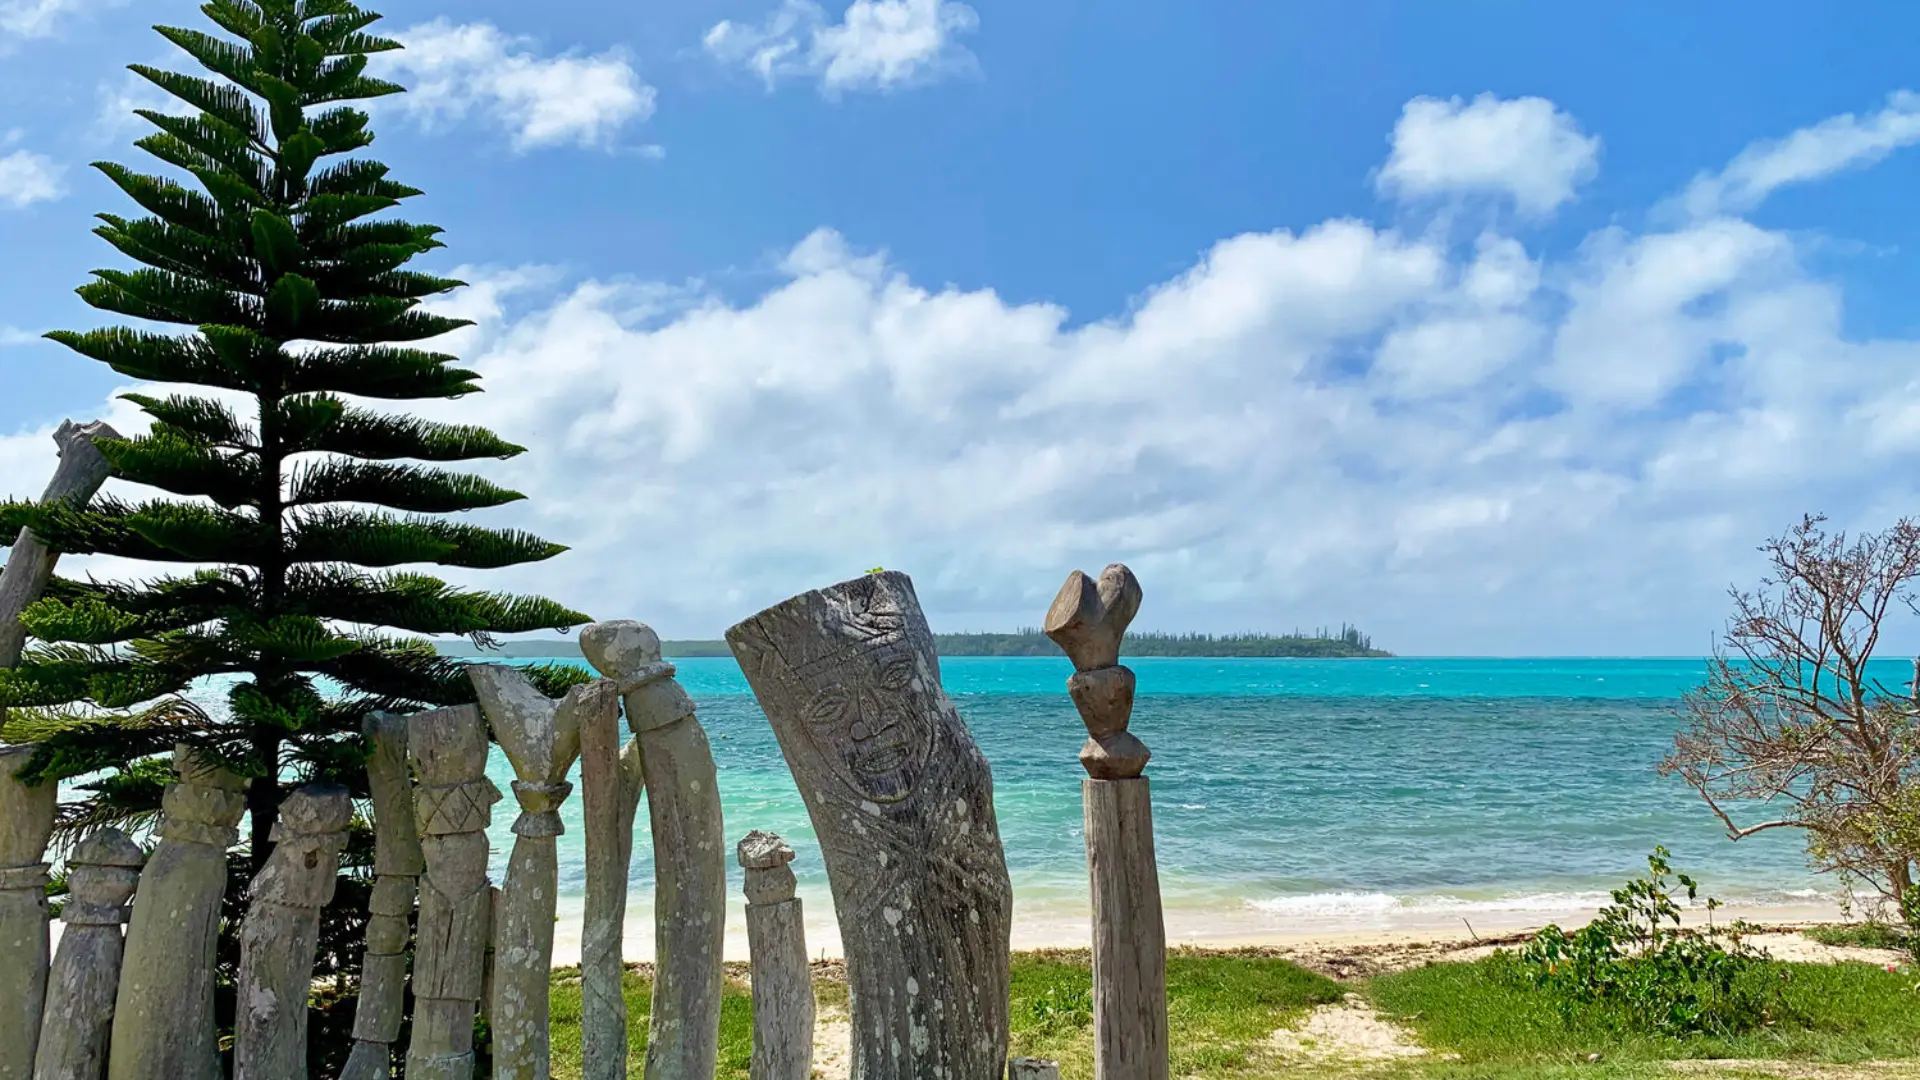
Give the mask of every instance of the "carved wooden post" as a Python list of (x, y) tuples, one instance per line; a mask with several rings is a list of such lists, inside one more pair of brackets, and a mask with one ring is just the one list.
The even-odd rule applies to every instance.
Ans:
[[(488, 884), (488, 934), (482, 962), (481, 996), (476, 1005), (476, 1015), (481, 1024), (492, 1029), (492, 1009), (495, 999), (495, 946), (497, 929), (501, 913), (502, 890), (499, 886)], [(490, 1034), (489, 1041), (489, 1056), (492, 1049)]]
[(1028, 1058), (1013, 1058), (1009, 1063), (1008, 1080), (1059, 1080), (1060, 1074), (1057, 1062), (1048, 1059)]
[(1118, 662), (1120, 642), (1142, 599), (1140, 585), (1126, 566), (1113, 563), (1095, 580), (1076, 570), (1068, 578), (1047, 613), (1043, 631), (1068, 654), (1077, 671), (1068, 681), (1068, 690), (1090, 734), (1078, 756), (1090, 777), (1083, 781), (1084, 820), (1092, 894), (1095, 1080), (1165, 1080), (1169, 1076), (1165, 966), (1165, 934), (1153, 839), (1149, 780), (1142, 775), (1150, 755), (1145, 745), (1127, 730), (1135, 693), (1135, 674)]
[(497, 665), (471, 665), (467, 669), (498, 742), (516, 771), (513, 789), (522, 811), (513, 828), (516, 840), (496, 911), (492, 997), (493, 1071), (497, 1080), (547, 1080), (550, 1071), (549, 1012), (552, 949), (558, 885), (557, 837), (565, 832), (558, 810), (573, 788), (564, 778), (579, 754), (582, 720), (606, 714), (618, 705), (614, 686), (603, 679), (572, 688), (562, 702), (541, 695), (520, 669)]
[(807, 1080), (811, 1075), (815, 1005), (805, 942), (802, 903), (795, 895), (796, 878), (789, 866), (795, 851), (775, 834), (754, 830), (738, 843), (737, 858), (744, 871), (754, 1025), (750, 1080)]
[[(4, 571), (0, 571), (0, 668), (10, 668), (19, 660), (26, 635), (19, 619), (25, 608), (39, 598), (51, 579), (57, 556), (27, 528), (22, 530), (11, 546)], [(89, 501), (109, 476), (109, 465), (94, 444), (95, 438), (116, 439), (121, 436), (102, 421), (79, 426), (69, 421), (63, 423), (53, 437), (60, 450), (60, 463), (42, 498), (43, 502), (65, 501), (78, 506)]]
[(797, 596), (729, 629), (727, 639), (781, 744), (822, 845), (847, 959), (853, 1080), (1001, 1080), (1006, 1070), (1011, 889), (993, 807), (990, 769), (942, 686), (932, 637), (907, 576), (888, 571)]
[(370, 899), (361, 984), (353, 1031), (356, 1041), (340, 1080), (389, 1080), (392, 1073), (392, 1048), (402, 1024), (409, 926), (424, 860), (417, 828), (408, 765), (407, 717), (375, 711), (362, 722), (371, 750), (367, 766), (373, 805), (375, 840), (375, 883)]
[(49, 869), (44, 860), (57, 809), (57, 786), (52, 783), (29, 785), (17, 776), (32, 755), (32, 747), (0, 747), (0, 1080), (30, 1080), (47, 986), (50, 949), (49, 914), (45, 891)]
[(582, 1080), (627, 1080), (627, 1011), (622, 991), (624, 926), (634, 822), (643, 783), (637, 740), (621, 750), (617, 697), (609, 697), (582, 715), (580, 729), (582, 805), (585, 838), (586, 878), (581, 945), (582, 999)]
[(490, 932), (490, 896), (487, 878), (488, 846), (485, 830), (501, 793), (485, 775), (488, 744), (478, 707), (463, 705), (416, 714), (409, 718), (409, 750), (417, 770), (416, 813), (425, 858), (413, 979), (415, 1009), (406, 1065), (408, 1080), (471, 1080), (474, 1061), (472, 1038), (476, 1008), (483, 995), (483, 963)]
[(50, 970), (48, 1004), (44, 1012), (33, 1074), (34, 1080), (101, 1080), (107, 1058), (108, 1040), (123, 953), (122, 929), (145, 855), (124, 832), (110, 827), (99, 829), (78, 844), (68, 861), (69, 897), (62, 911), (63, 934)]
[[(33, 1071), (51, 950), (45, 894), (47, 875), (43, 860), (57, 802), (57, 788), (51, 784), (29, 787), (18, 782), (15, 775), (31, 754), (31, 748), (0, 749), (0, 1080), (28, 1080)], [(0, 668), (11, 668), (20, 660), (26, 636), (20, 615), (45, 592), (58, 557), (28, 529), (22, 529), (12, 542), (4, 569), (0, 569)], [(108, 464), (93, 443), (94, 437), (117, 438), (117, 432), (103, 423), (79, 425), (64, 421), (53, 437), (60, 450), (60, 463), (41, 500), (85, 504), (110, 474)], [(0, 726), (6, 721), (6, 708), (0, 707)]]
[(705, 732), (698, 722), (692, 701), (673, 677), (676, 668), (662, 660), (658, 636), (643, 624), (626, 620), (594, 623), (580, 632), (581, 649), (592, 666), (617, 684), (637, 743), (649, 799), (656, 874), (655, 897), (656, 958), (645, 1080), (711, 1080), (717, 1064), (726, 899), (725, 841), (715, 766)]
[(338, 879), (338, 862), (353, 811), (348, 789), (337, 785), (315, 784), (300, 788), (284, 800), (273, 830), (274, 850), (250, 885), (250, 906), (240, 932), (241, 949), (235, 1041), (235, 1080), (281, 1080), (306, 1075), (308, 1000), (312, 984), (321, 910), (333, 897)]
[(227, 875), (227, 850), (238, 840), (237, 825), (245, 810), (245, 780), (208, 762), (184, 744), (174, 749), (173, 769), (177, 779), (166, 788), (158, 843), (142, 872), (126, 938), (122, 977), (117, 993), (109, 1055), (108, 1080), (216, 1080), (222, 1073), (217, 1053), (214, 1005), (214, 984), (219, 922)]

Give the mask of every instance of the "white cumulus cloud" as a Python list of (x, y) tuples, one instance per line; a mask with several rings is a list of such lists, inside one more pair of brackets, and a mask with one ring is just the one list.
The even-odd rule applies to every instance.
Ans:
[(817, 77), (823, 91), (831, 95), (847, 90), (887, 90), (930, 80), (941, 75), (972, 67), (973, 57), (956, 39), (978, 28), (978, 14), (968, 5), (950, 0), (853, 0), (837, 23), (829, 23), (825, 10), (812, 0), (788, 0), (756, 26), (725, 20), (715, 25), (703, 39), (707, 51), (719, 59), (753, 69), (771, 88), (781, 76)]
[(658, 91), (643, 81), (625, 55), (617, 49), (591, 56), (572, 54), (538, 56), (527, 41), (484, 22), (461, 24), (439, 19), (393, 35), (406, 49), (379, 55), (384, 74), (408, 86), (408, 93), (390, 101), (431, 125), (477, 113), (508, 130), (516, 150), (568, 144), (586, 147), (612, 147), (623, 130), (653, 116)]
[(16, 150), (0, 156), (0, 206), (22, 209), (35, 203), (56, 200), (65, 194), (64, 167), (45, 155), (25, 150)]
[(1746, 148), (1720, 172), (1698, 176), (1680, 198), (1684, 209), (1695, 217), (1750, 211), (1781, 187), (1814, 181), (1839, 172), (1872, 165), (1897, 150), (1920, 142), (1920, 94), (1902, 90), (1891, 94), (1883, 110), (1863, 118), (1850, 113), (1835, 116), (1779, 139), (1758, 142)]
[[(1794, 237), (1730, 217), (1662, 230), (1601, 229), (1567, 256), (1534, 250), (1498, 227), (1466, 244), (1350, 218), (1222, 237), (1182, 272), (1143, 285), (1120, 313), (1092, 319), (983, 288), (931, 287), (884, 252), (828, 228), (794, 240), (770, 286), (743, 299), (676, 282), (570, 279), (554, 269), (461, 267), (451, 272), (474, 283), (441, 306), (477, 322), (443, 342), (483, 375), (488, 393), (422, 408), (435, 417), (490, 425), (532, 452), (483, 469), (533, 498), (474, 519), (530, 529), (572, 546), (556, 560), (462, 579), (552, 595), (597, 616), (644, 618), (670, 636), (710, 636), (772, 601), (882, 565), (910, 571), (936, 628), (984, 629), (1033, 624), (1068, 569), (1128, 561), (1148, 589), (1141, 628), (1226, 631), (1354, 621), (1397, 652), (1464, 654), (1698, 653), (1724, 621), (1728, 584), (1754, 585), (1763, 569), (1753, 546), (1808, 511), (1826, 511), (1844, 528), (1881, 527), (1920, 501), (1920, 338), (1862, 336), (1846, 328), (1843, 287), (1802, 261)], [(0, 476), (41, 477), (53, 464), (40, 429), (0, 440)]]
[(1466, 194), (1491, 194), (1509, 197), (1523, 214), (1544, 216), (1574, 197), (1578, 186), (1596, 175), (1600, 139), (1583, 134), (1576, 120), (1543, 97), (1504, 99), (1483, 93), (1471, 101), (1422, 97), (1407, 102), (1391, 136), (1392, 153), (1375, 178), (1380, 192), (1407, 199)]
[(0, 0), (0, 42), (8, 36), (26, 39), (46, 37), (56, 33), (61, 22), (89, 8), (116, 4), (124, 0)]

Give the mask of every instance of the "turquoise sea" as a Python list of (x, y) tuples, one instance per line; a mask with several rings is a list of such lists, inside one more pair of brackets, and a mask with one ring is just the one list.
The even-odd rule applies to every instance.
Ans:
[[(1140, 689), (1132, 728), (1151, 747), (1159, 866), (1169, 921), (1186, 937), (1445, 924), (1523, 922), (1601, 903), (1660, 843), (1714, 895), (1741, 905), (1782, 906), (1832, 900), (1839, 883), (1810, 874), (1798, 837), (1783, 832), (1731, 843), (1689, 788), (1654, 773), (1677, 727), (1677, 697), (1704, 678), (1706, 661), (1694, 659), (1414, 659), (1340, 660), (1143, 658), (1132, 661)], [(1070, 665), (1054, 658), (944, 658), (942, 680), (993, 766), (997, 810), (1015, 889), (1018, 940), (1071, 940), (1087, 916), (1077, 752), (1085, 733), (1063, 688)], [(678, 675), (695, 699), (714, 748), (728, 831), (775, 830), (794, 844), (811, 935), (832, 937), (825, 877), (801, 801), (766, 722), (730, 658), (680, 660)], [(562, 915), (583, 887), (577, 796), (567, 807), (573, 829), (562, 840)], [(636, 919), (649, 908), (652, 876), (642, 807), (632, 884)], [(509, 801), (495, 811), (496, 876), (504, 867), (512, 816)], [(1911, 677), (1907, 662), (1890, 660), (1884, 677), (1892, 685)], [(512, 773), (497, 754), (492, 773), (504, 791)]]

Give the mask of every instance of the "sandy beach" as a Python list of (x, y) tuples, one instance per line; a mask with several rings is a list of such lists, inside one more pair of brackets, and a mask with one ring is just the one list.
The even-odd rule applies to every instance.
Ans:
[[(1586, 924), (1596, 913), (1596, 907), (1478, 911), (1464, 917), (1428, 907), (1356, 917), (1296, 917), (1248, 907), (1237, 909), (1167, 909), (1166, 918), (1170, 946), (1210, 949), (1255, 949), (1304, 958), (1413, 955), (1470, 959), (1476, 950), (1514, 941), (1551, 923), (1570, 929)], [(1086, 948), (1091, 937), (1087, 916), (1065, 907), (1022, 912), (1017, 900), (1011, 947), (1018, 951)], [(1721, 926), (1736, 920), (1782, 929), (1845, 921), (1837, 903), (1753, 906), (1725, 905), (1710, 915)], [(806, 929), (809, 954), (820, 960), (843, 956), (831, 906), (822, 895), (806, 895)], [(634, 894), (627, 914), (625, 954), (629, 962), (650, 963), (654, 956), (652, 908), (643, 895)], [(554, 952), (555, 967), (579, 963), (581, 901), (565, 897), (560, 902)], [(724, 958), (730, 961), (748, 960), (743, 906), (737, 902), (729, 905)], [(1685, 913), (1688, 925), (1705, 925), (1710, 914), (1703, 905)], [(1774, 934), (1787, 948), (1803, 947), (1787, 941), (1791, 934)], [(1809, 955), (1781, 955), (1781, 959), (1814, 959)]]

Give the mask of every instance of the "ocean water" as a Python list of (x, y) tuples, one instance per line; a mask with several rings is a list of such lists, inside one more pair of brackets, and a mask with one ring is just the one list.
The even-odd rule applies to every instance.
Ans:
[[(1716, 897), (1749, 906), (1798, 904), (1832, 897), (1838, 884), (1810, 872), (1799, 837), (1779, 832), (1732, 843), (1684, 783), (1655, 774), (1676, 730), (1678, 695), (1705, 678), (1705, 660), (1604, 659), (1532, 660), (1434, 659), (1328, 660), (1142, 658), (1130, 661), (1140, 686), (1131, 729), (1152, 748), (1156, 843), (1168, 921), (1203, 932), (1211, 922), (1243, 932), (1306, 926), (1381, 927), (1432, 919), (1541, 915), (1597, 905), (1661, 844)], [(1071, 666), (1054, 658), (944, 658), (942, 680), (993, 767), (997, 813), (1015, 891), (1016, 919), (1035, 941), (1066, 935), (1085, 923), (1087, 899), (1077, 751), (1086, 734), (1063, 688)], [(732, 660), (699, 658), (677, 662), (712, 742), (729, 836), (768, 828), (792, 842), (809, 924), (828, 925), (826, 877), (803, 805), (767, 723)], [(579, 896), (584, 874), (576, 797), (561, 848), (562, 898)], [(642, 808), (633, 872), (633, 901), (645, 910), (653, 882)], [(503, 869), (512, 814), (504, 803), (495, 815), (496, 874)], [(505, 790), (511, 770), (496, 756), (491, 772)], [(1888, 661), (1889, 683), (1910, 673), (1904, 661)]]
[[(1661, 845), (1715, 897), (1750, 908), (1831, 903), (1839, 884), (1810, 872), (1799, 837), (1782, 831), (1733, 843), (1686, 785), (1654, 771), (1678, 728), (1677, 699), (1706, 676), (1702, 659), (1418, 659), (1336, 660), (1137, 658), (1138, 696), (1131, 727), (1152, 749), (1156, 844), (1167, 918), (1175, 939), (1242, 938), (1326, 930), (1536, 923), (1598, 905)], [(1016, 942), (1035, 945), (1084, 941), (1088, 904), (1077, 751), (1086, 734), (1064, 689), (1071, 668), (1063, 658), (942, 658), (942, 681), (993, 767), (996, 809), (1015, 892)], [(712, 743), (729, 837), (760, 828), (777, 832), (793, 844), (810, 942), (831, 951), (836, 941), (825, 872), (806, 812), (768, 725), (730, 658), (694, 658), (676, 662)], [(574, 949), (584, 866), (578, 794), (563, 807), (569, 830), (560, 840), (562, 922), (556, 961)], [(644, 804), (638, 820), (630, 897), (629, 956), (650, 956), (652, 870)], [(504, 872), (514, 812), (510, 798), (494, 809), (494, 880)], [(729, 954), (741, 953), (740, 872), (728, 851), (731, 893)], [(504, 793), (513, 774), (497, 749), (489, 771)], [(1910, 678), (1908, 663), (1891, 659), (1882, 677), (1892, 685)]]

